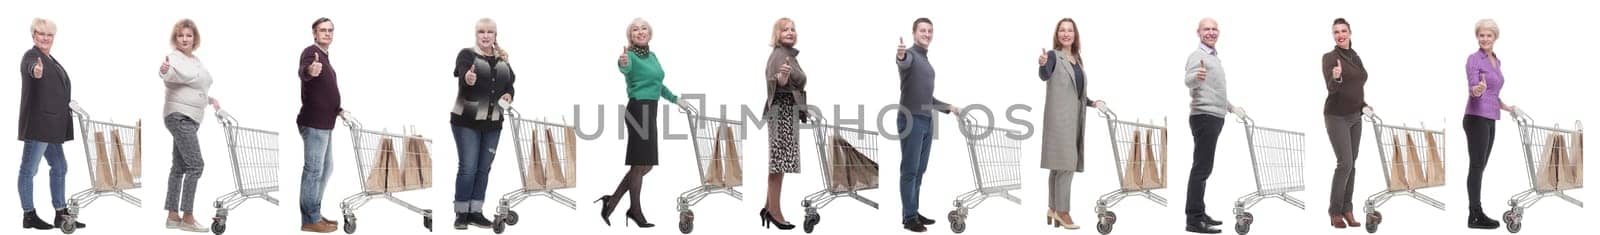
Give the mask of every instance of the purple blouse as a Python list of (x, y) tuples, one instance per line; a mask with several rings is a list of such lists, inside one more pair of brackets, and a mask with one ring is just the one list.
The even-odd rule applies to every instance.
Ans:
[[(1503, 74), (1497, 64), (1501, 63), (1496, 57), (1492, 63), (1489, 55), (1480, 50), (1469, 56), (1466, 67), (1468, 98), (1465, 114), (1483, 117), (1494, 120), (1499, 120), (1501, 103), (1499, 95), (1503, 85)], [(1487, 88), (1480, 97), (1471, 97), (1471, 88), (1476, 85), (1482, 80), (1486, 80)]]

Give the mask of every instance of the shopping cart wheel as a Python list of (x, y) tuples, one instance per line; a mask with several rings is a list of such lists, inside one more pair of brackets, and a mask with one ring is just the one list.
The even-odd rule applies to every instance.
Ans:
[(1367, 233), (1376, 233), (1378, 229), (1378, 225), (1382, 222), (1382, 217), (1381, 213), (1374, 211), (1375, 212), (1368, 213), (1366, 223), (1367, 221), (1366, 228)]
[(344, 218), (344, 222), (343, 229), (346, 234), (352, 234), (356, 231), (357, 227), (356, 222), (356, 218), (352, 215), (346, 214)]
[(432, 218), (431, 213), (428, 214), (423, 216), (423, 218), (422, 225), (430, 232), (434, 231), (433, 230), (433, 222)]
[(1237, 217), (1237, 221), (1235, 227), (1236, 232), (1240, 235), (1246, 235), (1249, 231), (1250, 227), (1253, 223), (1253, 213), (1245, 212), (1238, 216)]
[(214, 234), (219, 235), (223, 234), (225, 231), (226, 227), (225, 223), (226, 223), (225, 219), (219, 218), (214, 218), (213, 222), (211, 225), (211, 230)]
[(1098, 232), (1103, 235), (1109, 234), (1112, 230), (1112, 225), (1104, 222), (1103, 221), (1098, 223), (1097, 223), (1096, 227)]
[(803, 229), (805, 233), (812, 233), (817, 224), (820, 222), (820, 215), (816, 213), (807, 213), (804, 220), (803, 225)]
[(496, 219), (495, 220), (492, 225), (492, 230), (495, 234), (499, 234), (503, 233), (506, 228), (507, 224), (507, 219), (505, 218), (501, 217)]
[(963, 233), (966, 227), (965, 220), (965, 216), (958, 213), (958, 211), (951, 211), (948, 216), (949, 218), (952, 231), (953, 232), (958, 234)]
[(692, 211), (685, 211), (680, 213), (680, 222), (678, 227), (680, 232), (683, 234), (690, 234), (693, 230), (693, 225), (694, 215)]
[(520, 218), (519, 214), (515, 211), (509, 211), (509, 213), (507, 216), (506, 221), (505, 221), (507, 225), (515, 225), (519, 222)]
[(1503, 219), (1505, 223), (1507, 231), (1511, 233), (1519, 233), (1522, 226), (1521, 219), (1522, 215), (1511, 210), (1507, 210), (1503, 215)]
[[(76, 223), (76, 214), (68, 213), (67, 215), (63, 215), (63, 222), (58, 224), (72, 225)], [(59, 226), (59, 229), (65, 234), (73, 234), (77, 228), (74, 226)]]

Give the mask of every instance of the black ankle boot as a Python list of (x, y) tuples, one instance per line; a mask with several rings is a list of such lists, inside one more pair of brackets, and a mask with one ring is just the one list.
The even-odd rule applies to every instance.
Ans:
[(454, 229), (459, 230), (466, 230), (470, 223), (470, 216), (466, 213), (457, 213), (453, 224)]
[(470, 214), (469, 222), (474, 226), (485, 229), (492, 228), (493, 222), (487, 218), (480, 212), (474, 212)]
[[(57, 209), (56, 212), (55, 223), (57, 227), (64, 226), (62, 223), (66, 215), (70, 215), (66, 209)], [(86, 228), (86, 224), (75, 220), (73, 224), (78, 228)]]
[(23, 220), (22, 225), (24, 229), (28, 229), (47, 230), (54, 229), (54, 226), (51, 224), (46, 222), (39, 217), (37, 215), (36, 211), (29, 211), (23, 213)]
[(1500, 224), (1499, 222), (1481, 213), (1477, 213), (1469, 217), (1468, 222), (1468, 227), (1474, 229), (1495, 229), (1499, 228)]

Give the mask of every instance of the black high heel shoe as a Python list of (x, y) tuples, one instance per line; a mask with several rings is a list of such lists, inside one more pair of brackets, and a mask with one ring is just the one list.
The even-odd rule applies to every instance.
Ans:
[(767, 228), (771, 228), (771, 226), (777, 226), (781, 230), (789, 230), (793, 229), (796, 225), (790, 224), (780, 223), (775, 220), (768, 209), (765, 208), (761, 209), (759, 214), (762, 220), (762, 225)]
[(646, 221), (642, 213), (638, 214), (628, 213), (626, 216), (628, 220), (625, 221), (625, 226), (627, 226), (627, 221), (630, 221), (635, 224), (640, 228), (650, 228), (655, 226), (655, 225)]
[(602, 203), (602, 208), (600, 212), (600, 216), (605, 224), (608, 226), (612, 226), (609, 218), (616, 206), (610, 203), (612, 196), (610, 195), (604, 195), (595, 201), (595, 203)]

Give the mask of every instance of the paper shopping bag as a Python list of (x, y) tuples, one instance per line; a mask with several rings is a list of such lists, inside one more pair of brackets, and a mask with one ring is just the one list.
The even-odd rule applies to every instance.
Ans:
[(849, 184), (849, 190), (858, 190), (878, 187), (879, 183), (879, 165), (872, 159), (861, 152), (846, 141), (841, 139), (839, 143), (843, 156), (848, 159), (849, 166), (847, 165)]
[(527, 165), (525, 169), (527, 175), (524, 178), (524, 189), (534, 190), (539, 189), (544, 189), (547, 181), (544, 172), (544, 168), (542, 164), (542, 155), (546, 155), (540, 149), (548, 147), (540, 146), (539, 141), (539, 137), (537, 128), (529, 133), (528, 148)]
[(1445, 163), (1438, 142), (1433, 134), (1426, 134), (1427, 153), (1428, 155), (1427, 160), (1428, 160), (1426, 176), (1428, 185), (1431, 186), (1441, 186), (1445, 184)]
[(115, 190), (114, 173), (110, 167), (112, 163), (109, 160), (109, 154), (106, 148), (108, 143), (105, 139), (103, 132), (96, 131), (93, 137), (93, 143), (95, 147), (96, 161), (94, 172), (93, 189), (100, 191)]
[(568, 187), (577, 187), (577, 181), (576, 165), (577, 161), (576, 147), (577, 138), (574, 129), (567, 127), (562, 129), (564, 133), (565, 142), (564, 142), (566, 161), (563, 165), (565, 168), (563, 172), (565, 175), (565, 185)]
[(565, 175), (562, 171), (562, 163), (557, 141), (554, 137), (550, 129), (546, 128), (543, 132), (546, 143), (546, 150), (545, 173), (548, 175), (546, 185), (551, 188), (562, 188), (569, 187), (565, 185), (566, 182)]
[(112, 130), (110, 135), (112, 151), (112, 164), (111, 168), (114, 174), (115, 181), (114, 188), (119, 189), (130, 189), (134, 187), (134, 179), (130, 171), (126, 152), (123, 147), (123, 143), (121, 139), (121, 135), (118, 130)]
[(724, 185), (723, 176), (724, 171), (721, 163), (723, 155), (722, 148), (722, 142), (716, 140), (722, 138), (722, 132), (715, 132), (711, 144), (711, 155), (709, 160), (703, 164), (707, 166), (704, 178), (704, 185)]
[(1149, 189), (1164, 188), (1166, 183), (1159, 173), (1167, 167), (1157, 159), (1166, 157), (1164, 156), (1157, 156), (1154, 151), (1156, 143), (1154, 129), (1146, 129), (1145, 135), (1147, 140), (1143, 147), (1145, 155), (1142, 171), (1142, 183), (1141, 188)]
[(845, 157), (843, 149), (839, 144), (845, 141), (835, 134), (833, 137), (828, 139), (827, 153), (830, 163), (829, 168), (829, 189), (834, 192), (843, 192), (848, 190), (850, 184), (848, 162), (850, 158)]
[(1168, 163), (1169, 155), (1167, 155), (1169, 147), (1167, 139), (1168, 137), (1168, 129), (1164, 127), (1160, 129), (1161, 135), (1159, 155), (1160, 156), (1159, 163), (1161, 165), (1160, 169), (1159, 180), (1161, 187), (1167, 187), (1168, 171)]
[(1144, 142), (1141, 137), (1141, 132), (1134, 130), (1132, 140), (1129, 146), (1131, 150), (1124, 166), (1124, 173), (1122, 177), (1122, 189), (1127, 190), (1136, 190), (1141, 189), (1142, 184), (1141, 175), (1142, 165), (1144, 162), (1143, 154), (1141, 146)]
[(742, 166), (737, 143), (737, 138), (734, 134), (732, 127), (724, 127), (722, 131), (723, 133), (725, 150), (723, 159), (724, 169), (724, 186), (731, 187), (742, 186)]
[(1557, 136), (1557, 140), (1551, 149), (1557, 149), (1561, 156), (1559, 164), (1557, 185), (1557, 189), (1576, 189), (1581, 182), (1576, 179), (1582, 177), (1574, 171), (1576, 166), (1570, 151), (1574, 146), (1564, 140), (1566, 136), (1558, 134), (1552, 134)]
[(1555, 190), (1559, 180), (1560, 163), (1562, 160), (1560, 151), (1556, 143), (1562, 140), (1558, 134), (1552, 134), (1546, 137), (1546, 141), (1547, 145), (1541, 149), (1542, 153), (1539, 155), (1542, 162), (1537, 168), (1535, 184), (1535, 188), (1541, 191)]
[(136, 177), (136, 178), (141, 176), (142, 166), (142, 120), (136, 121), (134, 135), (134, 144), (133, 157), (131, 167), (132, 176)]
[(420, 136), (406, 137), (404, 149), (405, 159), (401, 174), (402, 183), (406, 189), (418, 189), (431, 187), (431, 172), (432, 174), (431, 154), (428, 152), (427, 141)]
[(1396, 134), (1391, 133), (1391, 140), (1392, 148), (1391, 152), (1392, 155), (1388, 165), (1389, 171), (1388, 183), (1389, 183), (1388, 191), (1400, 191), (1410, 188), (1407, 184), (1404, 163), (1403, 153), (1401, 148), (1402, 144), (1399, 140)]
[(1583, 187), (1583, 133), (1578, 131), (1569, 147), (1569, 153), (1567, 154), (1569, 166), (1565, 171), (1571, 175), (1570, 185), (1575, 188), (1579, 188)]
[(1424, 188), (1428, 186), (1423, 169), (1423, 163), (1418, 152), (1418, 146), (1416, 145), (1414, 136), (1409, 132), (1407, 132), (1405, 138), (1405, 146), (1404, 146), (1407, 156), (1406, 168), (1407, 174), (1407, 182), (1413, 189)]
[(386, 192), (388, 188), (388, 171), (392, 168), (391, 165), (396, 165), (393, 161), (393, 145), (385, 138), (380, 138), (379, 143), (379, 149), (374, 153), (373, 164), (369, 171), (365, 181), (365, 191), (370, 192)]

